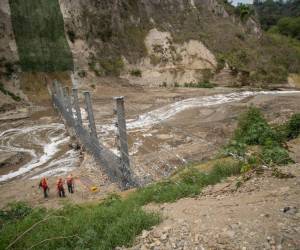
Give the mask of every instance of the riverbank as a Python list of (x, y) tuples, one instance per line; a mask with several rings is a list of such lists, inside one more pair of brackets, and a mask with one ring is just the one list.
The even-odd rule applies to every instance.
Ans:
[[(298, 112), (300, 104), (299, 92), (267, 92), (259, 93), (247, 90), (222, 88), (206, 89), (174, 88), (170, 89), (144, 88), (122, 84), (118, 87), (113, 85), (103, 84), (94, 88), (80, 88), (80, 92), (89, 89), (92, 93), (94, 110), (99, 138), (107, 147), (116, 152), (115, 133), (113, 126), (114, 117), (112, 112), (114, 103), (111, 96), (125, 95), (126, 116), (128, 124), (129, 152), (132, 159), (132, 169), (138, 177), (146, 182), (158, 180), (170, 175), (189, 162), (201, 162), (211, 159), (230, 138), (236, 126), (238, 116), (251, 105), (261, 108), (268, 121), (272, 123), (284, 123), (293, 113)], [(24, 163), (2, 174), (1, 178), (15, 175), (11, 183), (2, 183), (0, 187), (1, 193), (5, 194), (1, 199), (4, 205), (14, 200), (25, 200), (33, 204), (43, 204), (47, 206), (60, 207), (60, 202), (44, 201), (36, 187), (39, 178), (46, 175), (53, 184), (58, 176), (65, 177), (69, 173), (87, 180), (88, 185), (78, 185), (84, 194), (75, 199), (71, 198), (71, 202), (80, 202), (101, 199), (107, 190), (115, 190), (114, 186), (100, 170), (94, 163), (89, 157), (85, 156), (86, 160), (79, 166), (76, 162), (80, 161), (80, 152), (69, 147), (70, 142), (62, 124), (48, 110), (39, 110), (31, 114), (30, 118), (16, 121), (11, 121), (1, 125), (2, 134), (0, 147), (2, 151), (13, 149), (12, 152), (31, 153)], [(28, 171), (17, 176), (18, 170), (26, 165)], [(90, 188), (94, 186), (100, 190), (100, 195), (90, 192)], [(85, 169), (91, 169), (90, 173), (85, 173)], [(55, 147), (55, 153), (51, 149), (51, 145)], [(11, 193), (4, 190), (16, 190)], [(21, 189), (17, 187), (27, 187)]]

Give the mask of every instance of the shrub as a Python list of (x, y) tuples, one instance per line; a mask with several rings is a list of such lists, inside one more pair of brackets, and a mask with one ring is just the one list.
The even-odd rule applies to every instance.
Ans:
[(250, 5), (239, 3), (235, 9), (235, 14), (240, 17), (241, 21), (245, 22), (250, 16), (254, 15), (255, 12), (254, 11), (253, 7), (250, 6)]
[(295, 114), (291, 117), (286, 126), (286, 133), (287, 139), (293, 139), (299, 136), (300, 134), (300, 113), (296, 113), (298, 114)]
[(11, 77), (11, 76), (15, 71), (13, 63), (9, 62), (6, 62), (4, 65), (6, 70), (5, 74), (8, 78)]
[(300, 17), (284, 17), (280, 19), (277, 24), (278, 29), (281, 34), (289, 36), (296, 38), (300, 40)]
[[(254, 167), (260, 163), (283, 165), (292, 162), (288, 152), (283, 146), (285, 141), (295, 138), (300, 135), (300, 114), (294, 114), (289, 121), (285, 124), (271, 128), (257, 108), (251, 107), (248, 111), (241, 115), (233, 140), (232, 139), (228, 145), (226, 145), (222, 152), (224, 155), (243, 156), (247, 163)], [(256, 154), (258, 150), (254, 148), (250, 151), (247, 151), (247, 145), (254, 145), (261, 146), (257, 148), (261, 150), (261, 155), (257, 158)], [(254, 157), (251, 156), (253, 149), (254, 149)]]
[(226, 156), (243, 156), (245, 154), (247, 145), (243, 142), (235, 141), (237, 140), (233, 140), (223, 149), (222, 154), (224, 154)]
[(134, 69), (130, 71), (130, 74), (133, 76), (138, 77), (142, 77), (142, 73), (140, 69)]
[(290, 157), (287, 150), (280, 146), (276, 145), (271, 145), (267, 146), (264, 146), (262, 150), (262, 156), (265, 163), (270, 164), (283, 165), (293, 162)]
[(82, 78), (84, 78), (88, 75), (87, 74), (85, 70), (81, 70), (78, 72), (78, 76)]
[(100, 62), (99, 62), (104, 71), (106, 75), (119, 76), (124, 66), (124, 63), (121, 57), (114, 57), (116, 58), (104, 59), (100, 60)]
[(71, 30), (68, 30), (67, 33), (68, 36), (70, 41), (73, 43), (75, 42), (76, 36), (75, 32)]
[(31, 213), (32, 212), (32, 208), (29, 207), (26, 203), (20, 202), (15, 202), (17, 203), (13, 203), (9, 204), (7, 209), (0, 210), (0, 228), (2, 228), (2, 227), (5, 223), (10, 222), (17, 220), (19, 220), (25, 217)]
[(4, 95), (8, 95), (9, 96), (14, 100), (18, 102), (21, 101), (21, 98), (13, 93), (5, 89), (3, 83), (0, 82), (0, 90)]
[(250, 107), (249, 110), (242, 115), (239, 120), (238, 127), (235, 133), (234, 139), (239, 142), (242, 142), (248, 145), (264, 145), (268, 140), (272, 140), (276, 139), (275, 133), (274, 132), (268, 124), (267, 122), (262, 115), (259, 109), (258, 109), (254, 107)]

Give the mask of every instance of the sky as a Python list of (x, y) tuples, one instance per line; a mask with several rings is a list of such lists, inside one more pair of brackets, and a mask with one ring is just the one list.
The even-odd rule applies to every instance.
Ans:
[(250, 2), (252, 5), (253, 1), (254, 0), (232, 0), (233, 5), (237, 5), (239, 3), (249, 4)]

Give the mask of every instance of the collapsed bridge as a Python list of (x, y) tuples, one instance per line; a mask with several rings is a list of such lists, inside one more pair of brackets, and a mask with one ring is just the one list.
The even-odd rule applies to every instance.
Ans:
[(78, 90), (73, 87), (71, 95), (68, 87), (63, 87), (58, 81), (54, 81), (51, 89), (53, 105), (60, 114), (69, 130), (76, 138), (79, 141), (83, 148), (93, 156), (95, 160), (112, 182), (117, 182), (122, 189), (138, 186), (138, 182), (130, 168), (130, 162), (128, 148), (126, 124), (125, 116), (124, 101), (124, 97), (115, 97), (116, 105), (115, 113), (117, 116), (116, 126), (118, 129), (117, 137), (119, 146), (120, 156), (117, 155), (107, 148), (100, 142), (97, 134), (90, 94), (88, 91), (84, 92), (84, 99), (85, 107), (88, 117), (88, 125), (89, 129), (86, 129), (83, 125), (78, 95)]

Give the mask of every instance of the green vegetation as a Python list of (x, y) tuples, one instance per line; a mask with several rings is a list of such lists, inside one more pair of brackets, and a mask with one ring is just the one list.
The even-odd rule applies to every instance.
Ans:
[(28, 1), (18, 0), (9, 0), (12, 17), (12, 22), (20, 59), (21, 66), (24, 71), (42, 72), (65, 71), (73, 69), (73, 64), (72, 57), (64, 32), (64, 24), (58, 0), (32, 0)]
[(102, 58), (97, 61), (96, 57), (92, 59), (93, 62), (89, 64), (90, 68), (94, 71), (97, 76), (119, 76), (121, 72), (124, 67), (124, 63), (121, 57), (118, 56), (114, 57), (110, 56), (112, 57), (106, 58)]
[[(286, 17), (282, 18), (278, 21), (277, 26), (275, 26), (281, 34), (300, 40), (300, 17)], [(273, 30), (274, 32), (274, 29)]]
[(70, 30), (68, 30), (67, 33), (68, 36), (70, 41), (73, 43), (74, 43), (76, 39), (76, 35), (74, 31)]
[(298, 113), (299, 114), (294, 114), (286, 125), (283, 127), (285, 132), (285, 138), (289, 139), (293, 139), (299, 136), (300, 134), (300, 114)]
[(234, 73), (241, 75), (240, 79), (242, 83), (248, 84), (248, 82), (265, 84), (276, 83), (282, 83), (286, 82), (289, 73), (300, 73), (300, 42), (297, 40), (283, 36), (279, 34), (267, 33), (262, 36), (257, 46), (237, 48), (231, 50), (225, 53), (220, 53), (218, 58), (221, 69), (226, 61), (233, 72)]
[[(160, 222), (160, 215), (152, 213), (147, 213), (142, 210), (142, 206), (152, 202), (162, 203), (174, 201), (183, 197), (192, 196), (199, 194), (202, 188), (208, 185), (216, 184), (226, 177), (239, 174), (242, 167), (241, 163), (237, 161), (216, 163), (210, 172), (203, 172), (191, 166), (169, 179), (162, 182), (156, 183), (140, 189), (129, 195), (126, 199), (122, 200), (116, 195), (112, 195), (98, 205), (80, 206), (71, 205), (59, 210), (31, 209), (23, 204), (19, 205), (0, 211), (1, 227), (0, 235), (1, 239), (0, 244), (0, 249), (5, 249), (8, 245), (13, 243), (12, 249), (21, 249), (33, 247), (38, 248), (43, 244), (43, 248), (48, 249), (113, 249), (117, 246), (128, 246), (132, 244), (135, 236), (141, 233), (143, 229), (147, 229)], [(16, 240), (19, 235), (23, 236)], [(27, 233), (22, 234), (27, 230)]]
[(247, 21), (249, 17), (254, 15), (255, 12), (253, 7), (251, 5), (239, 3), (235, 9), (235, 13), (241, 20), (243, 22)]
[(300, 0), (296, 0), (280, 1), (270, 0), (264, 1), (256, 0), (254, 2), (254, 6), (259, 16), (260, 21), (262, 26), (264, 30), (268, 30), (274, 33), (279, 33), (283, 35), (288, 36), (300, 40)]
[(142, 73), (140, 69), (134, 69), (130, 71), (130, 74), (133, 76), (138, 77), (142, 77)]
[(229, 144), (225, 148), (223, 152), (226, 155), (237, 155), (246, 158), (250, 155), (256, 158), (257, 162), (261, 162), (265, 164), (269, 164), (284, 165), (292, 161), (285, 146), (285, 142), (290, 139), (295, 138), (300, 135), (300, 114), (293, 115), (288, 122), (282, 125), (272, 127), (270, 126), (257, 108), (251, 107), (247, 112), (240, 117), (238, 125), (233, 138)]
[(21, 98), (13, 93), (5, 89), (3, 83), (0, 82), (0, 90), (4, 95), (8, 95), (9, 96), (14, 100), (18, 102), (21, 101)]
[(287, 17), (299, 17), (300, 15), (300, 0), (289, 0), (285, 1), (269, 0), (254, 0), (254, 7), (258, 14), (260, 22), (264, 30), (269, 30), (272, 26), (276, 26), (278, 23), (280, 19)]
[(17, 221), (18, 220), (22, 219), (31, 213), (32, 213), (33, 210), (26, 204), (22, 202), (18, 202), (20, 203), (15, 203), (9, 204), (9, 209), (7, 210), (0, 210), (0, 229), (2, 229), (3, 225), (9, 222)]
[[(13, 243), (19, 235), (29, 229), (24, 235), (10, 247), (14, 249), (28, 249), (32, 247), (35, 249), (42, 246), (45, 249), (63, 249), (85, 249), (89, 248), (106, 249), (112, 249), (117, 246), (127, 245), (133, 242), (134, 236), (140, 233), (144, 229), (148, 229), (159, 222), (159, 216), (155, 214), (145, 213), (142, 209), (127, 201), (121, 201), (118, 196), (114, 195), (105, 200), (102, 204), (81, 207), (77, 206), (68, 206), (59, 210), (48, 210), (35, 208), (26, 216), (18, 219), (10, 220), (6, 220), (2, 226), (0, 248), (5, 249), (8, 245)], [(3, 213), (11, 213), (9, 208)]]

